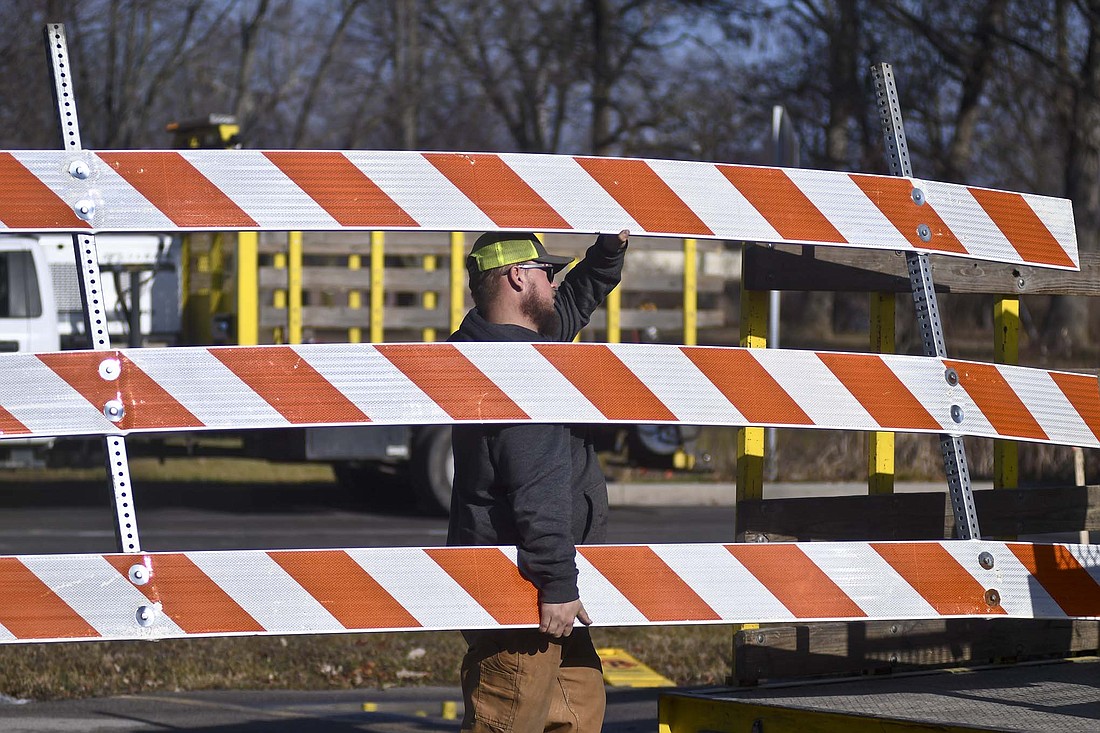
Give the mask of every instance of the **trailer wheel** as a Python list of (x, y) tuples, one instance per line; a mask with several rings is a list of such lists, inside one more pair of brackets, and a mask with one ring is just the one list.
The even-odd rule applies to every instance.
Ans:
[(454, 463), (451, 442), (451, 426), (424, 426), (416, 430), (413, 438), (410, 465), (412, 482), (418, 505), (423, 511), (435, 515), (445, 515), (449, 513), (452, 487), (454, 475)]

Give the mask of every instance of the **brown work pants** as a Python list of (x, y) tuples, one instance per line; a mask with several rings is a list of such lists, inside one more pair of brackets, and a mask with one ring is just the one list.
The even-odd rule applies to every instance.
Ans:
[(545, 731), (568, 733), (598, 733), (602, 726), (606, 702), (601, 664), (587, 628), (575, 628), (570, 637), (555, 639), (534, 629), (500, 630), (464, 632), (469, 648), (462, 662), (461, 678), (465, 710), (461, 731), (475, 733), (541, 733)]

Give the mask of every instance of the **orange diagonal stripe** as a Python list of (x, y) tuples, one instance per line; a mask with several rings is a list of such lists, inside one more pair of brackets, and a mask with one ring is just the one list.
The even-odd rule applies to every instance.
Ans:
[(111, 151), (96, 154), (110, 166), (167, 217), (180, 227), (231, 227), (254, 228), (258, 224), (252, 218), (181, 155), (175, 152)]
[(605, 345), (595, 345), (578, 348), (570, 345), (539, 344), (534, 347), (610, 420), (624, 420), (642, 422), (665, 421), (675, 421), (676, 417), (644, 383)]
[[(849, 174), (851, 178), (883, 214), (914, 247), (920, 249), (966, 254), (967, 250), (933, 208), (927, 204), (920, 206), (913, 201), (912, 194), (914, 188), (911, 182), (902, 178)], [(932, 238), (926, 242), (919, 237), (918, 228), (921, 224), (928, 225)]]
[(570, 229), (570, 225), (561, 216), (497, 155), (490, 154), (423, 153), (424, 157), (458, 188), (499, 227), (519, 227), (537, 230), (544, 229)]
[(845, 243), (846, 239), (790, 178), (783, 170), (775, 168), (759, 168), (748, 166), (718, 165), (718, 169), (783, 238), (791, 241)]
[(1091, 575), (1065, 547), (1054, 545), (1043, 545), (1008, 543), (1008, 547), (1038, 583), (1053, 599), (1069, 617), (1094, 617), (1100, 615), (1100, 587)]
[(867, 616), (856, 603), (794, 544), (770, 544), (766, 545), (738, 544), (726, 546), (727, 550), (797, 618), (857, 618)]
[(625, 211), (649, 233), (676, 233), (700, 235), (712, 235), (712, 231), (644, 160), (632, 160), (577, 157), (576, 161)]
[(0, 152), (0, 223), (9, 228), (89, 228), (91, 224), (78, 218), (72, 208), (12, 155), (7, 152)]
[(640, 546), (603, 547), (594, 545), (577, 547), (578, 552), (586, 559), (606, 578), (650, 621), (697, 621), (720, 620), (720, 616), (678, 575), (650, 547)]
[(1048, 436), (1016, 393), (1006, 381), (996, 365), (990, 364), (945, 360), (945, 365), (954, 368), (958, 374), (960, 384), (982, 412), (996, 431), (1002, 436), (1046, 440)]
[[(146, 585), (136, 586), (152, 603), (162, 602), (162, 611), (187, 634), (203, 634), (261, 632), (265, 630), (256, 620), (183, 553), (168, 553), (143, 556), (151, 563), (151, 580)], [(128, 576), (128, 570), (135, 560), (135, 555), (109, 555), (104, 558), (124, 576)]]
[(818, 352), (817, 356), (844, 385), (876, 421), (883, 428), (906, 430), (941, 430), (942, 426), (936, 421), (898, 377), (879, 356), (873, 355)]
[(0, 406), (0, 435), (11, 435), (28, 434), (33, 432), (7, 410)]
[(1051, 378), (1063, 393), (1095, 436), (1100, 440), (1100, 392), (1098, 392), (1098, 381), (1096, 376), (1050, 372)]
[(775, 424), (812, 425), (813, 421), (793, 399), (748, 351), (743, 349), (718, 349), (703, 347), (681, 347), (682, 351), (744, 416), (752, 424)]
[(423, 550), (434, 561), (501, 625), (539, 624), (538, 595), (533, 585), (521, 575), (516, 565), (497, 548), (433, 548)]
[(392, 363), (455, 420), (527, 420), (529, 416), (452, 344), (425, 345), (419, 344), (379, 344), (374, 347)]
[(1035, 213), (1024, 197), (1017, 193), (975, 188), (967, 188), (1025, 262), (1073, 268), (1077, 267), (1067, 253)]
[(268, 151), (263, 154), (344, 227), (417, 227), (417, 222), (410, 216), (341, 152)]
[(985, 600), (986, 589), (966, 571), (942, 545), (935, 543), (871, 543), (871, 547), (942, 616), (969, 615), (1006, 614), (1002, 606), (989, 606)]
[(138, 429), (203, 427), (203, 423), (177, 400), (121, 352), (111, 352), (120, 360), (121, 374), (117, 380), (106, 380), (99, 376), (98, 366), (108, 353), (100, 351), (72, 351), (38, 354), (39, 359), (99, 410), (110, 400), (121, 399), (125, 409), (124, 417), (117, 423), (122, 430)]
[(351, 557), (344, 550), (325, 550), (321, 551), (270, 551), (266, 553), (347, 629), (381, 629), (414, 628), (422, 625)]
[(292, 424), (331, 423), (357, 423), (370, 422), (370, 418), (289, 346), (276, 347), (245, 347), (211, 348), (210, 353), (223, 363), (246, 384)]
[(18, 639), (77, 638), (97, 637), (101, 635), (16, 557), (2, 557), (0, 561), (0, 586), (3, 590), (3, 598), (0, 602), (0, 623)]

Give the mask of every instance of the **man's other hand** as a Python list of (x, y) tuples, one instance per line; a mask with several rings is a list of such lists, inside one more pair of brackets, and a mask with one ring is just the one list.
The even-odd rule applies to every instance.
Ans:
[(556, 638), (567, 637), (572, 633), (575, 620), (579, 620), (585, 625), (590, 625), (591, 621), (581, 601), (578, 599), (567, 603), (539, 603), (540, 623), (539, 630)]
[(608, 234), (602, 234), (598, 236), (597, 241), (600, 247), (609, 255), (615, 254), (624, 248), (629, 241), (630, 231), (625, 229), (616, 235)]

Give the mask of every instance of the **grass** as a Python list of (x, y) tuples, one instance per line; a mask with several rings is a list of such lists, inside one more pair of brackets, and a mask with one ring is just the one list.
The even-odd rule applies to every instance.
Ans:
[[(20, 699), (55, 700), (162, 691), (286, 689), (317, 690), (390, 687), (400, 685), (457, 685), (464, 642), (458, 632), (420, 632), (300, 636), (176, 639), (159, 641), (81, 642), (0, 646), (0, 694)], [(598, 628), (593, 630), (595, 645), (622, 648), (679, 685), (723, 684), (728, 675), (734, 628), (729, 626)]]

